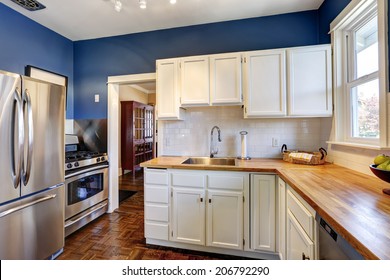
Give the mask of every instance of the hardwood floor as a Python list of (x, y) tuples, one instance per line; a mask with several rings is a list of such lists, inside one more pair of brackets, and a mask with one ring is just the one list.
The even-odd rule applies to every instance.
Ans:
[(134, 195), (121, 202), (118, 209), (110, 214), (105, 214), (69, 236), (65, 240), (64, 252), (56, 259), (63, 260), (112, 260), (116, 259), (129, 260), (200, 260), (223, 259), (243, 259), (238, 257), (206, 253), (155, 246), (146, 245), (144, 237), (144, 220), (143, 197), (143, 175), (140, 171), (134, 178), (131, 174), (119, 179), (121, 189), (137, 191)]
[(138, 191), (143, 191), (144, 180), (143, 175), (143, 171), (142, 169), (135, 172), (135, 176), (133, 176), (130, 172), (123, 175), (119, 177), (119, 190)]

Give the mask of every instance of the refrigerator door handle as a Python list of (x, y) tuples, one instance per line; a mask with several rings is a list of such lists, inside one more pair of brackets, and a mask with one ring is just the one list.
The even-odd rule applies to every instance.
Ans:
[(54, 199), (57, 195), (55, 194), (51, 195), (48, 195), (46, 196), (33, 201), (7, 210), (0, 213), (0, 218), (2, 218), (6, 216), (21, 210), (25, 208), (27, 208), (36, 204), (41, 203), (48, 200)]
[[(14, 93), (14, 98), (12, 111), (11, 124), (11, 146), (12, 178), (13, 184), (15, 189), (17, 189), (19, 185), (21, 174), (22, 167), (23, 163), (24, 137), (24, 124), (22, 108), (22, 102), (20, 94), (17, 87)], [(17, 139), (14, 138), (17, 130)], [(17, 141), (15, 144), (16, 139)]]
[(22, 100), (23, 98), (23, 114), (27, 113), (27, 116), (24, 116), (27, 120), (26, 130), (28, 139), (26, 140), (28, 141), (27, 146), (27, 162), (25, 167), (23, 162), (22, 171), (22, 177), (24, 185), (27, 185), (28, 182), (30, 177), (31, 171), (32, 158), (33, 148), (33, 141), (34, 137), (33, 132), (34, 131), (33, 124), (33, 120), (31, 102), (31, 98), (29, 93), (27, 89), (23, 92)]

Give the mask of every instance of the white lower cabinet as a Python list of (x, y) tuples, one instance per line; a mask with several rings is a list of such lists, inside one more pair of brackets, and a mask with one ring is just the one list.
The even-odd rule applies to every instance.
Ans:
[(248, 184), (248, 174), (231, 172), (213, 172), (207, 175), (207, 214), (206, 223), (207, 241), (206, 245), (209, 246), (224, 248), (239, 250), (243, 250), (244, 221), (243, 223), (244, 205), (243, 199), (244, 197), (244, 189)]
[(315, 210), (310, 207), (289, 185), (287, 188), (287, 223), (286, 258), (294, 260), (312, 260), (317, 259), (318, 253), (317, 254), (318, 246), (318, 226), (315, 220)]
[(286, 259), (286, 213), (287, 215), (286, 208), (286, 183), (280, 178), (278, 178), (278, 186), (277, 193), (278, 201), (277, 199), (278, 205), (278, 219), (277, 223), (278, 227), (278, 232), (279, 250), (278, 248), (280, 259), (283, 259), (282, 260)]
[(208, 190), (207, 201), (208, 199), (207, 210), (207, 246), (221, 247), (225, 248), (242, 250), (243, 246), (243, 196), (242, 192), (238, 192), (218, 191)]
[(278, 249), (277, 226), (279, 216), (277, 210), (277, 196), (276, 175), (268, 174), (251, 174), (246, 172), (174, 169), (162, 170), (151, 170), (146, 167), (145, 176), (145, 236), (148, 244), (171, 246), (180, 248), (222, 253), (266, 259), (278, 259), (279, 255)]
[(205, 176), (203, 172), (179, 171), (170, 171), (171, 187), (171, 234), (170, 239), (171, 241), (188, 243), (190, 244), (205, 245)]
[(205, 217), (204, 189), (195, 189), (173, 188), (172, 193), (172, 231), (170, 240), (178, 242), (183, 242), (192, 244), (205, 245)]
[(168, 175), (167, 170), (161, 169), (145, 169), (144, 176), (144, 209), (145, 237), (160, 240), (169, 240), (169, 198)]
[(314, 242), (310, 239), (301, 226), (290, 210), (288, 210), (287, 217), (287, 259), (292, 260), (307, 260), (314, 259)]
[(223, 248), (243, 250), (243, 195), (245, 184), (248, 185), (248, 174), (232, 172), (202, 171), (181, 171), (173, 170), (171, 176), (172, 183), (171, 212), (171, 233), (170, 240), (177, 242)]
[(251, 174), (251, 181), (250, 193), (251, 199), (251, 248), (255, 250), (274, 252), (276, 248), (275, 223), (276, 218), (275, 213), (276, 209), (275, 192), (275, 185), (276, 175), (257, 175)]

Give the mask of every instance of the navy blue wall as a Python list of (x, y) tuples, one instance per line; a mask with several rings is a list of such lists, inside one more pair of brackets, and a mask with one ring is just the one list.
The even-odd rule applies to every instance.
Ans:
[[(154, 72), (156, 59), (172, 57), (276, 48), (329, 43), (329, 24), (351, 0), (325, 0), (319, 10), (226, 22), (163, 30), (98, 39), (73, 42), (23, 16), (0, 3), (0, 69), (23, 74), (25, 66), (29, 64), (68, 76), (69, 80), (67, 118), (107, 118), (107, 91), (106, 82), (108, 76)], [(100, 94), (100, 103), (94, 103), (94, 94)]]
[(330, 28), (330, 24), (336, 17), (351, 1), (352, 0), (325, 0), (324, 2), (319, 9), (319, 43), (321, 44), (325, 44), (330, 43), (330, 36), (328, 33)]
[[(318, 44), (318, 11), (302, 12), (241, 20), (148, 32), (100, 39), (80, 41), (74, 43), (74, 72), (75, 78), (74, 117), (78, 119), (91, 118), (107, 118), (107, 89), (106, 84), (108, 76), (140, 73), (155, 72), (155, 60), (162, 58), (229, 52), (309, 45)], [(94, 103), (94, 97), (96, 93), (100, 94), (100, 103)]]
[(31, 65), (67, 76), (69, 85), (68, 92), (67, 118), (73, 118), (73, 42), (18, 13), (1, 3), (0, 4), (0, 69), (6, 71), (24, 74), (26, 65)]

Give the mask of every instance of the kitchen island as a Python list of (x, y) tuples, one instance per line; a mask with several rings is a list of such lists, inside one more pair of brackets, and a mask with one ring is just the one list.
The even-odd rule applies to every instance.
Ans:
[(390, 259), (390, 196), (381, 193), (383, 188), (388, 188), (388, 184), (375, 177), (364, 174), (333, 164), (327, 164), (315, 166), (293, 164), (277, 159), (267, 159), (237, 160), (234, 166), (184, 164), (181, 163), (189, 157), (160, 157), (143, 163), (142, 167), (153, 168), (228, 171), (257, 172), (274, 173), (284, 180), (293, 189), (348, 242), (366, 259)]

